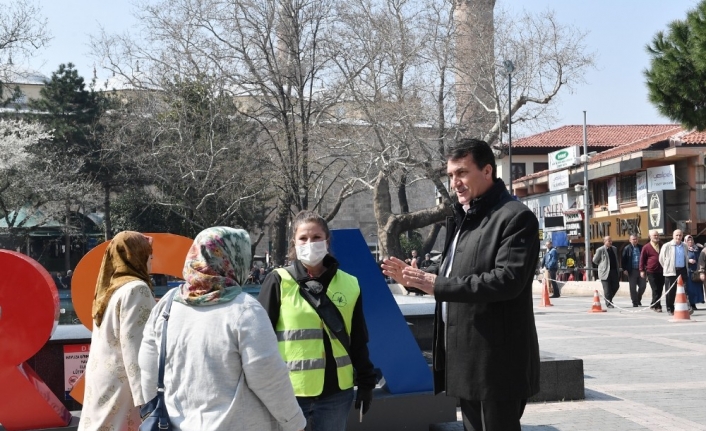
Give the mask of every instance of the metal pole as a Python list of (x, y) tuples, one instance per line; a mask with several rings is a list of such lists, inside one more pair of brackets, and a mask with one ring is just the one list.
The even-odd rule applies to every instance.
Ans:
[(583, 111), (584, 118), (583, 125), (583, 147), (584, 181), (584, 197), (583, 195), (584, 203), (584, 227), (585, 249), (585, 271), (587, 280), (592, 280), (592, 271), (589, 271), (591, 260), (589, 254), (590, 247), (589, 214), (589, 202), (588, 179), (588, 163), (587, 140), (586, 115), (586, 111)]
[(512, 133), (511, 128), (512, 106), (511, 73), (512, 72), (508, 72), (508, 136), (508, 141), (509, 171), (510, 191), (510, 195), (513, 196), (513, 187), (512, 154)]

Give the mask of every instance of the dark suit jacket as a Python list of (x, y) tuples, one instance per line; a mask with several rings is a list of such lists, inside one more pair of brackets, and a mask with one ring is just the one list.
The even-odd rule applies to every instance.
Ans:
[[(447, 220), (447, 233), (444, 260), (447, 256), (458, 226), (460, 233), (449, 278), (439, 273), (433, 286), (437, 305), (434, 339), (434, 372), (436, 392), (446, 390), (447, 395), (469, 400), (526, 399), (539, 391), (539, 349), (533, 311), (532, 284), (539, 253), (538, 221), (535, 216), (525, 205), (511, 198), (502, 181), (498, 179), (494, 186), (465, 213), (460, 206), (456, 206), (456, 216)], [(445, 325), (441, 319), (441, 301), (448, 302), (448, 320)], [(443, 263), (436, 272), (443, 271)]]
[[(633, 247), (630, 243), (624, 247), (622, 251), (621, 264), (623, 270), (629, 271), (633, 269), (638, 270), (639, 268), (639, 262), (638, 267), (633, 267), (632, 264), (631, 251)], [(642, 248), (641, 244), (637, 244), (637, 251), (639, 257), (641, 254)]]

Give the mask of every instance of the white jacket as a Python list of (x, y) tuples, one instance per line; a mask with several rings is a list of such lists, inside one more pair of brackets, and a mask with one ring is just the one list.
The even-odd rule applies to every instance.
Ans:
[[(287, 369), (280, 355), (275, 334), (268, 316), (258, 301), (244, 292), (229, 302), (208, 306), (189, 306), (173, 302), (168, 327), (165, 373), (165, 399), (168, 412), (175, 430), (292, 431), (305, 429), (306, 421), (295, 397)], [(139, 363), (142, 370), (142, 386), (145, 400), (151, 400), (156, 394), (158, 374), (158, 353), (163, 322), (162, 312), (166, 304), (164, 297), (154, 308), (147, 322), (139, 355)]]
[[(688, 246), (682, 241), (679, 246), (677, 246), (673, 239), (672, 241), (668, 242), (661, 247), (659, 257), (659, 261), (663, 269), (663, 276), (676, 276), (676, 264), (675, 260), (676, 254), (676, 247), (683, 247), (684, 263), (680, 266), (687, 267), (688, 263)], [(687, 283), (685, 279), (683, 283)]]

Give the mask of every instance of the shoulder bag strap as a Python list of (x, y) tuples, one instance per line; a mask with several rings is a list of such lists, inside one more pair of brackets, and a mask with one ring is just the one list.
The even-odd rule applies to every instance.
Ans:
[(167, 302), (161, 316), (165, 317), (164, 318), (163, 328), (161, 336), (161, 347), (159, 355), (158, 382), (158, 391), (163, 392), (164, 390), (164, 378), (166, 354), (166, 346), (168, 323), (170, 315), (170, 311), (174, 296), (179, 287), (174, 288), (168, 293)]
[(299, 285), (299, 291), (301, 295), (312, 307), (330, 330), (333, 336), (339, 340), (345, 349), (349, 357), (351, 357), (350, 350), (350, 338), (346, 330), (341, 313), (324, 292), (316, 297), (306, 288), (306, 284), (297, 280), (296, 274), (293, 266), (289, 266), (285, 268), (290, 275)]

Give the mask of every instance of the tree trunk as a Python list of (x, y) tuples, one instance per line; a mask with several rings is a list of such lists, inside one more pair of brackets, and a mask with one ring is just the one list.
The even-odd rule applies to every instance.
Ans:
[(65, 244), (64, 242), (65, 249), (64, 258), (65, 272), (71, 269), (71, 223), (70, 203), (66, 202), (65, 227)]
[(288, 249), (287, 245), (288, 241), (287, 223), (289, 215), (289, 205), (284, 202), (280, 202), (273, 225), (273, 248), (272, 253), (274, 261), (276, 265), (284, 264), (287, 255)]
[(442, 204), (412, 213), (396, 215), (391, 212), (391, 196), (389, 188), (389, 180), (381, 170), (373, 188), (374, 212), (378, 228), (378, 237), (380, 244), (380, 255), (384, 257), (394, 256), (403, 258), (403, 253), (399, 238), (401, 233), (410, 230), (421, 228), (432, 224), (441, 222), (448, 216), (452, 214), (451, 209), (448, 205)]
[[(405, 214), (409, 213), (409, 205), (406, 190), (407, 177), (407, 173), (403, 173), (400, 178), (400, 182), (397, 188), (397, 195), (398, 201), (400, 208), (400, 214)], [(407, 231), (406, 233), (408, 239), (411, 239), (411, 235), (412, 231)]]
[(424, 240), (422, 247), (422, 254), (430, 253), (435, 243), (439, 233), (444, 224), (441, 223), (436, 223), (431, 226), (431, 230), (429, 232), (427, 236)]
[(105, 183), (104, 186), (104, 218), (105, 238), (106, 242), (112, 238), (112, 228), (110, 206), (110, 192), (111, 188), (109, 184)]

